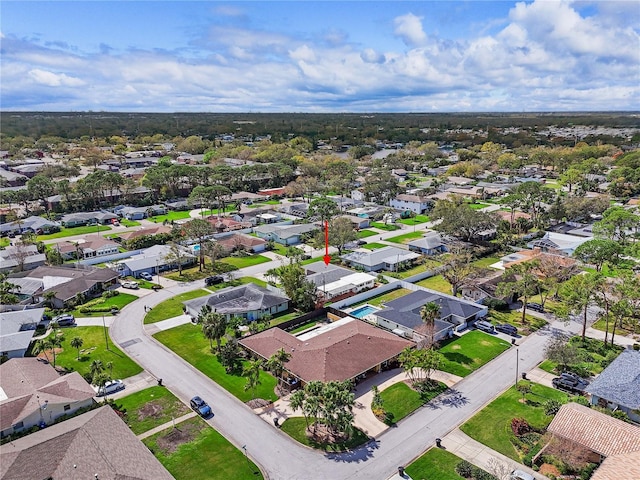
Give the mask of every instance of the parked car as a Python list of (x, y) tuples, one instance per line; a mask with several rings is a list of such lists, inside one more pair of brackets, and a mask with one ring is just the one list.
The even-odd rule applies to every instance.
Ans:
[(588, 381), (572, 373), (568, 372), (564, 372), (558, 377), (552, 379), (552, 384), (556, 389), (567, 391), (567, 392), (580, 394), (584, 392), (589, 383)]
[(500, 324), (495, 326), (495, 330), (509, 335), (512, 336), (517, 336), (518, 332), (516, 327), (512, 325), (508, 324)]
[(141, 272), (139, 276), (143, 279), (149, 281), (150, 281), (154, 278), (153, 277), (150, 273), (146, 272)]
[(544, 313), (544, 309), (542, 305), (538, 303), (532, 302), (531, 303), (527, 303), (527, 309), (530, 309), (537, 312)]
[(356, 244), (360, 246), (363, 245), (367, 244), (366, 240), (360, 239), (356, 241)]
[(521, 470), (513, 470), (510, 475), (509, 480), (535, 480), (535, 479), (532, 475)]
[(97, 396), (102, 396), (112, 394), (117, 392), (125, 388), (125, 385), (122, 380), (112, 380), (107, 382), (106, 382), (104, 386), (100, 387), (93, 386), (97, 393)]
[(224, 282), (224, 277), (220, 275), (216, 275), (205, 278), (205, 286), (211, 286)]
[(53, 318), (53, 322), (57, 324), (57, 325), (61, 327), (66, 326), (71, 326), (75, 325), (75, 319), (73, 315), (71, 314), (63, 314), (57, 316)]
[(137, 289), (139, 288), (139, 284), (137, 282), (133, 281), (127, 281), (122, 283), (122, 287), (124, 288), (131, 289)]
[(481, 330), (488, 333), (495, 333), (495, 329), (493, 325), (489, 322), (484, 320), (480, 320), (475, 323), (475, 327), (479, 330)]
[(212, 413), (210, 406), (203, 400), (198, 396), (194, 396), (190, 401), (190, 405), (193, 410), (203, 417), (209, 417)]

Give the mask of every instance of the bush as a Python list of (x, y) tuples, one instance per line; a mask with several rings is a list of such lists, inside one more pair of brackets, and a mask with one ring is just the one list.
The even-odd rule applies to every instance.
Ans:
[(559, 401), (552, 399), (549, 400), (545, 401), (543, 404), (545, 415), (550, 416), (556, 415), (562, 405)]
[(474, 480), (497, 480), (496, 477), (481, 469), (477, 467), (473, 466), (473, 473), (472, 473)]
[(465, 460), (463, 460), (456, 465), (455, 470), (461, 477), (466, 478), (471, 478), (474, 472), (474, 468), (477, 468), (472, 465), (472, 464)]
[(640, 350), (640, 344), (636, 343), (634, 343), (632, 349), (638, 351), (636, 350)]
[(511, 429), (514, 434), (519, 437), (531, 431), (531, 428), (527, 421), (523, 418), (513, 418), (511, 422)]
[(102, 298), (105, 299), (106, 299), (119, 295), (120, 292), (117, 290), (108, 290), (104, 292), (103, 291)]
[(537, 444), (532, 448), (530, 450), (527, 454), (523, 459), (523, 464), (529, 467), (533, 467), (533, 457), (535, 457), (539, 452), (542, 449), (543, 445), (539, 443), (540, 444)]
[(494, 298), (490, 298), (483, 301), (483, 304), (490, 308), (495, 310), (498, 311), (507, 311), (508, 309), (508, 304), (506, 301)]

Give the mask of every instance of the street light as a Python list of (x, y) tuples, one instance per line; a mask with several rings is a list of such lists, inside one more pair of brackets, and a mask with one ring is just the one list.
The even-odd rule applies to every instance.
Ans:
[(520, 349), (516, 348), (516, 371), (515, 380), (515, 384), (517, 387), (518, 379), (519, 359), (519, 350)]
[(160, 284), (159, 277), (159, 260), (157, 257), (156, 262), (156, 269), (157, 281), (158, 285)]

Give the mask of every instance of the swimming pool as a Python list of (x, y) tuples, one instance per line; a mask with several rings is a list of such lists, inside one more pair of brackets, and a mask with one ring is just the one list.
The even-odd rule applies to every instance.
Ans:
[(350, 315), (355, 317), (361, 319), (374, 312), (378, 311), (379, 309), (370, 305), (364, 305), (348, 313), (350, 314)]

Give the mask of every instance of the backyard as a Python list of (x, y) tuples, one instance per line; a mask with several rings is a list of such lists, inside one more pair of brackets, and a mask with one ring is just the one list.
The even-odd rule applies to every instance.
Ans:
[(380, 392), (383, 408), (386, 413), (385, 423), (392, 425), (398, 422), (415, 411), (446, 390), (447, 386), (441, 382), (435, 382), (432, 388), (421, 392), (414, 389), (403, 382), (399, 382), (394, 384)]
[(235, 447), (219, 433), (208, 425), (200, 418), (192, 418), (181, 423), (174, 428), (167, 429), (143, 440), (145, 444), (171, 474), (178, 480), (193, 480), (208, 479), (215, 480), (232, 479), (237, 480), (262, 479), (263, 477), (257, 466), (241, 451)]
[(144, 324), (149, 324), (179, 316), (183, 314), (183, 306), (182, 302), (210, 294), (209, 291), (202, 289), (198, 289), (175, 296), (160, 303), (151, 309), (144, 318)]
[(114, 401), (120, 411), (125, 413), (123, 420), (136, 435), (146, 432), (154, 428), (164, 424), (190, 412), (192, 410), (172, 394), (167, 388), (158, 386), (151, 387), (131, 394)]
[(511, 441), (516, 438), (511, 429), (511, 419), (516, 418), (523, 418), (537, 432), (544, 431), (552, 419), (552, 416), (547, 416), (544, 411), (544, 402), (548, 400), (555, 400), (561, 403), (566, 403), (568, 398), (566, 394), (560, 391), (531, 382), (531, 393), (526, 394), (526, 403), (522, 403), (522, 395), (514, 386), (501, 395), (460, 427), (462, 431), (471, 437), (489, 447), (519, 462), (523, 461), (521, 455)]
[(400, 223), (411, 226), (423, 223), (429, 222), (430, 220), (429, 216), (419, 214), (414, 217), (403, 219), (398, 219), (395, 223)]
[(462, 377), (466, 376), (478, 369), (505, 351), (510, 348), (510, 343), (498, 338), (476, 330), (472, 330), (459, 337), (455, 337), (450, 340), (443, 341), (439, 350), (442, 354), (444, 358), (438, 369)]
[(441, 275), (438, 275), (416, 282), (416, 284), (432, 290), (434, 290), (442, 293), (451, 294), (451, 286), (449, 282)]
[(354, 307), (365, 304), (369, 304), (375, 306), (381, 306), (384, 302), (388, 302), (395, 299), (405, 295), (411, 292), (410, 290), (403, 288), (399, 288), (373, 297), (366, 300), (350, 306)]
[[(122, 379), (141, 373), (142, 368), (134, 362), (111, 342), (105, 335), (105, 329), (100, 326), (90, 326), (88, 327), (78, 327), (60, 328), (49, 334), (63, 335), (61, 350), (56, 356), (56, 365), (67, 369), (76, 371), (83, 375), (90, 372), (90, 365), (93, 360), (100, 360), (110, 377)], [(75, 337), (80, 337), (83, 342), (79, 351), (71, 346), (71, 340)], [(48, 357), (52, 362), (52, 354), (47, 350)], [(110, 362), (111, 368), (106, 367)]]
[(216, 355), (211, 353), (209, 341), (204, 336), (200, 326), (189, 323), (154, 334), (154, 338), (166, 346), (171, 350), (240, 400), (244, 402), (257, 398), (273, 401), (277, 399), (274, 390), (276, 386), (276, 378), (261, 370), (259, 379), (261, 383), (255, 388), (255, 397), (252, 390), (245, 390), (246, 378), (240, 375), (226, 374), (225, 367), (220, 364)]

